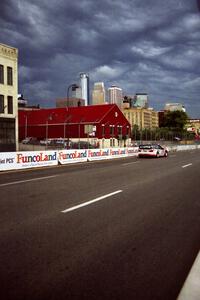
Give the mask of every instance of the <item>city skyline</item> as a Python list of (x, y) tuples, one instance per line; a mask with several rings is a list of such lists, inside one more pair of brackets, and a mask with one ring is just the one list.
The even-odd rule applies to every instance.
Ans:
[(198, 67), (200, 63), (200, 22), (199, 1), (193, 0), (189, 1), (183, 0), (178, 1), (170, 0), (164, 3), (159, 0), (137, 0), (113, 1), (103, 0), (99, 3), (95, 1), (85, 0), (75, 2), (67, 1), (41, 1), (8, 0), (1, 3), (0, 27), (1, 25), (0, 42), (19, 49), (19, 88), (18, 92), (23, 94), (33, 104), (40, 104), (44, 107), (54, 106), (57, 98), (66, 97), (68, 86), (78, 81), (81, 71), (90, 75), (90, 91), (95, 82), (104, 82), (106, 88), (112, 85), (116, 85), (123, 89), (125, 95), (132, 95), (138, 93), (148, 93), (150, 106), (157, 110), (163, 109), (165, 103), (172, 102), (182, 103), (191, 118), (200, 118), (200, 71)]

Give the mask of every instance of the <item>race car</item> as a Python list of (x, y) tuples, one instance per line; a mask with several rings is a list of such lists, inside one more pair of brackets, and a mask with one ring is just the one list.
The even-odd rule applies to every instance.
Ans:
[(162, 146), (158, 144), (140, 144), (138, 150), (138, 157), (157, 157), (155, 158), (162, 157), (167, 157), (168, 155), (168, 150), (167, 148)]

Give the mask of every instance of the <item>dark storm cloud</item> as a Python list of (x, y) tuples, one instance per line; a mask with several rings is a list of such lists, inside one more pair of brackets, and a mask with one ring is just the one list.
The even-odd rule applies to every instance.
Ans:
[(104, 81), (106, 86), (117, 83), (126, 93), (131, 95), (137, 92), (147, 92), (150, 96), (150, 105), (157, 109), (163, 108), (165, 102), (180, 102), (186, 105), (188, 112), (194, 117), (200, 117), (200, 72), (197, 66), (200, 65), (200, 16), (198, 8), (199, 1), (193, 0), (170, 0), (166, 1), (154, 0), (101, 0), (97, 1), (91, 0), (50, 0), (36, 1), (22, 0), (2, 0), (1, 4), (0, 23), (0, 42), (14, 46), (19, 49), (19, 83), (20, 91), (33, 102), (39, 102), (43, 105), (54, 105), (56, 98), (66, 96), (67, 86), (78, 80), (78, 74), (83, 71), (89, 72), (91, 81)]
[(200, 0), (197, 0), (197, 5), (200, 12)]

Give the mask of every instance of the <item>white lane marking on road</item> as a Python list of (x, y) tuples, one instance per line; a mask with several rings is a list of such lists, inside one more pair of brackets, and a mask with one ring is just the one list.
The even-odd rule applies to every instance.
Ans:
[(136, 162), (125, 163), (121, 164), (124, 166), (132, 164), (136, 164), (141, 162), (138, 161), (134, 161)]
[(200, 288), (200, 279), (199, 281), (200, 275), (200, 251), (197, 256), (189, 274), (187, 278), (177, 299), (178, 300), (186, 300), (190, 299), (195, 300), (199, 300), (200, 298), (200, 292), (199, 294)]
[(97, 198), (83, 203), (79, 205), (74, 206), (65, 210), (61, 211), (62, 213), (66, 213), (80, 208), (85, 206), (89, 205), (98, 201), (100, 201), (106, 198), (110, 197), (114, 195), (122, 192), (122, 190), (118, 190), (118, 191), (113, 192), (102, 196)]
[(192, 165), (192, 163), (188, 163), (190, 164), (183, 165), (182, 168), (184, 168), (188, 167)]
[(42, 180), (53, 178), (59, 176), (57, 175), (53, 175), (51, 176), (41, 177), (30, 179), (18, 181), (11, 182), (2, 184), (0, 184), (0, 187), (5, 186), (13, 185), (23, 183), (29, 182), (33, 181)]

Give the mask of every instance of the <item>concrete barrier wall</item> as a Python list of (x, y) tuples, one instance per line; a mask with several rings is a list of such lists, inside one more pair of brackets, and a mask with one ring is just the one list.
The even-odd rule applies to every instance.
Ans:
[(8, 152), (0, 153), (0, 171), (31, 168), (51, 166), (61, 164), (65, 164), (83, 162), (96, 160), (109, 159), (131, 156), (137, 156), (138, 148), (131, 147), (133, 148), (118, 148), (96, 149), (92, 149), (70, 150), (62, 150), (40, 151), (34, 151)]
[[(53, 166), (60, 164), (65, 164), (83, 162), (98, 160), (119, 158), (133, 156), (138, 156), (138, 147), (130, 147), (128, 148), (115, 148), (93, 149), (69, 150), (62, 150), (40, 151), (31, 151), (23, 152), (25, 151), (17, 152), (6, 152), (0, 153), (0, 171), (31, 168)], [(181, 145), (177, 146), (168, 146), (169, 152), (178, 151), (183, 151), (196, 149), (200, 149), (200, 145)]]
[(168, 151), (184, 151), (191, 150), (200, 149), (200, 145), (179, 145), (177, 146), (168, 146), (166, 147), (170, 150)]

